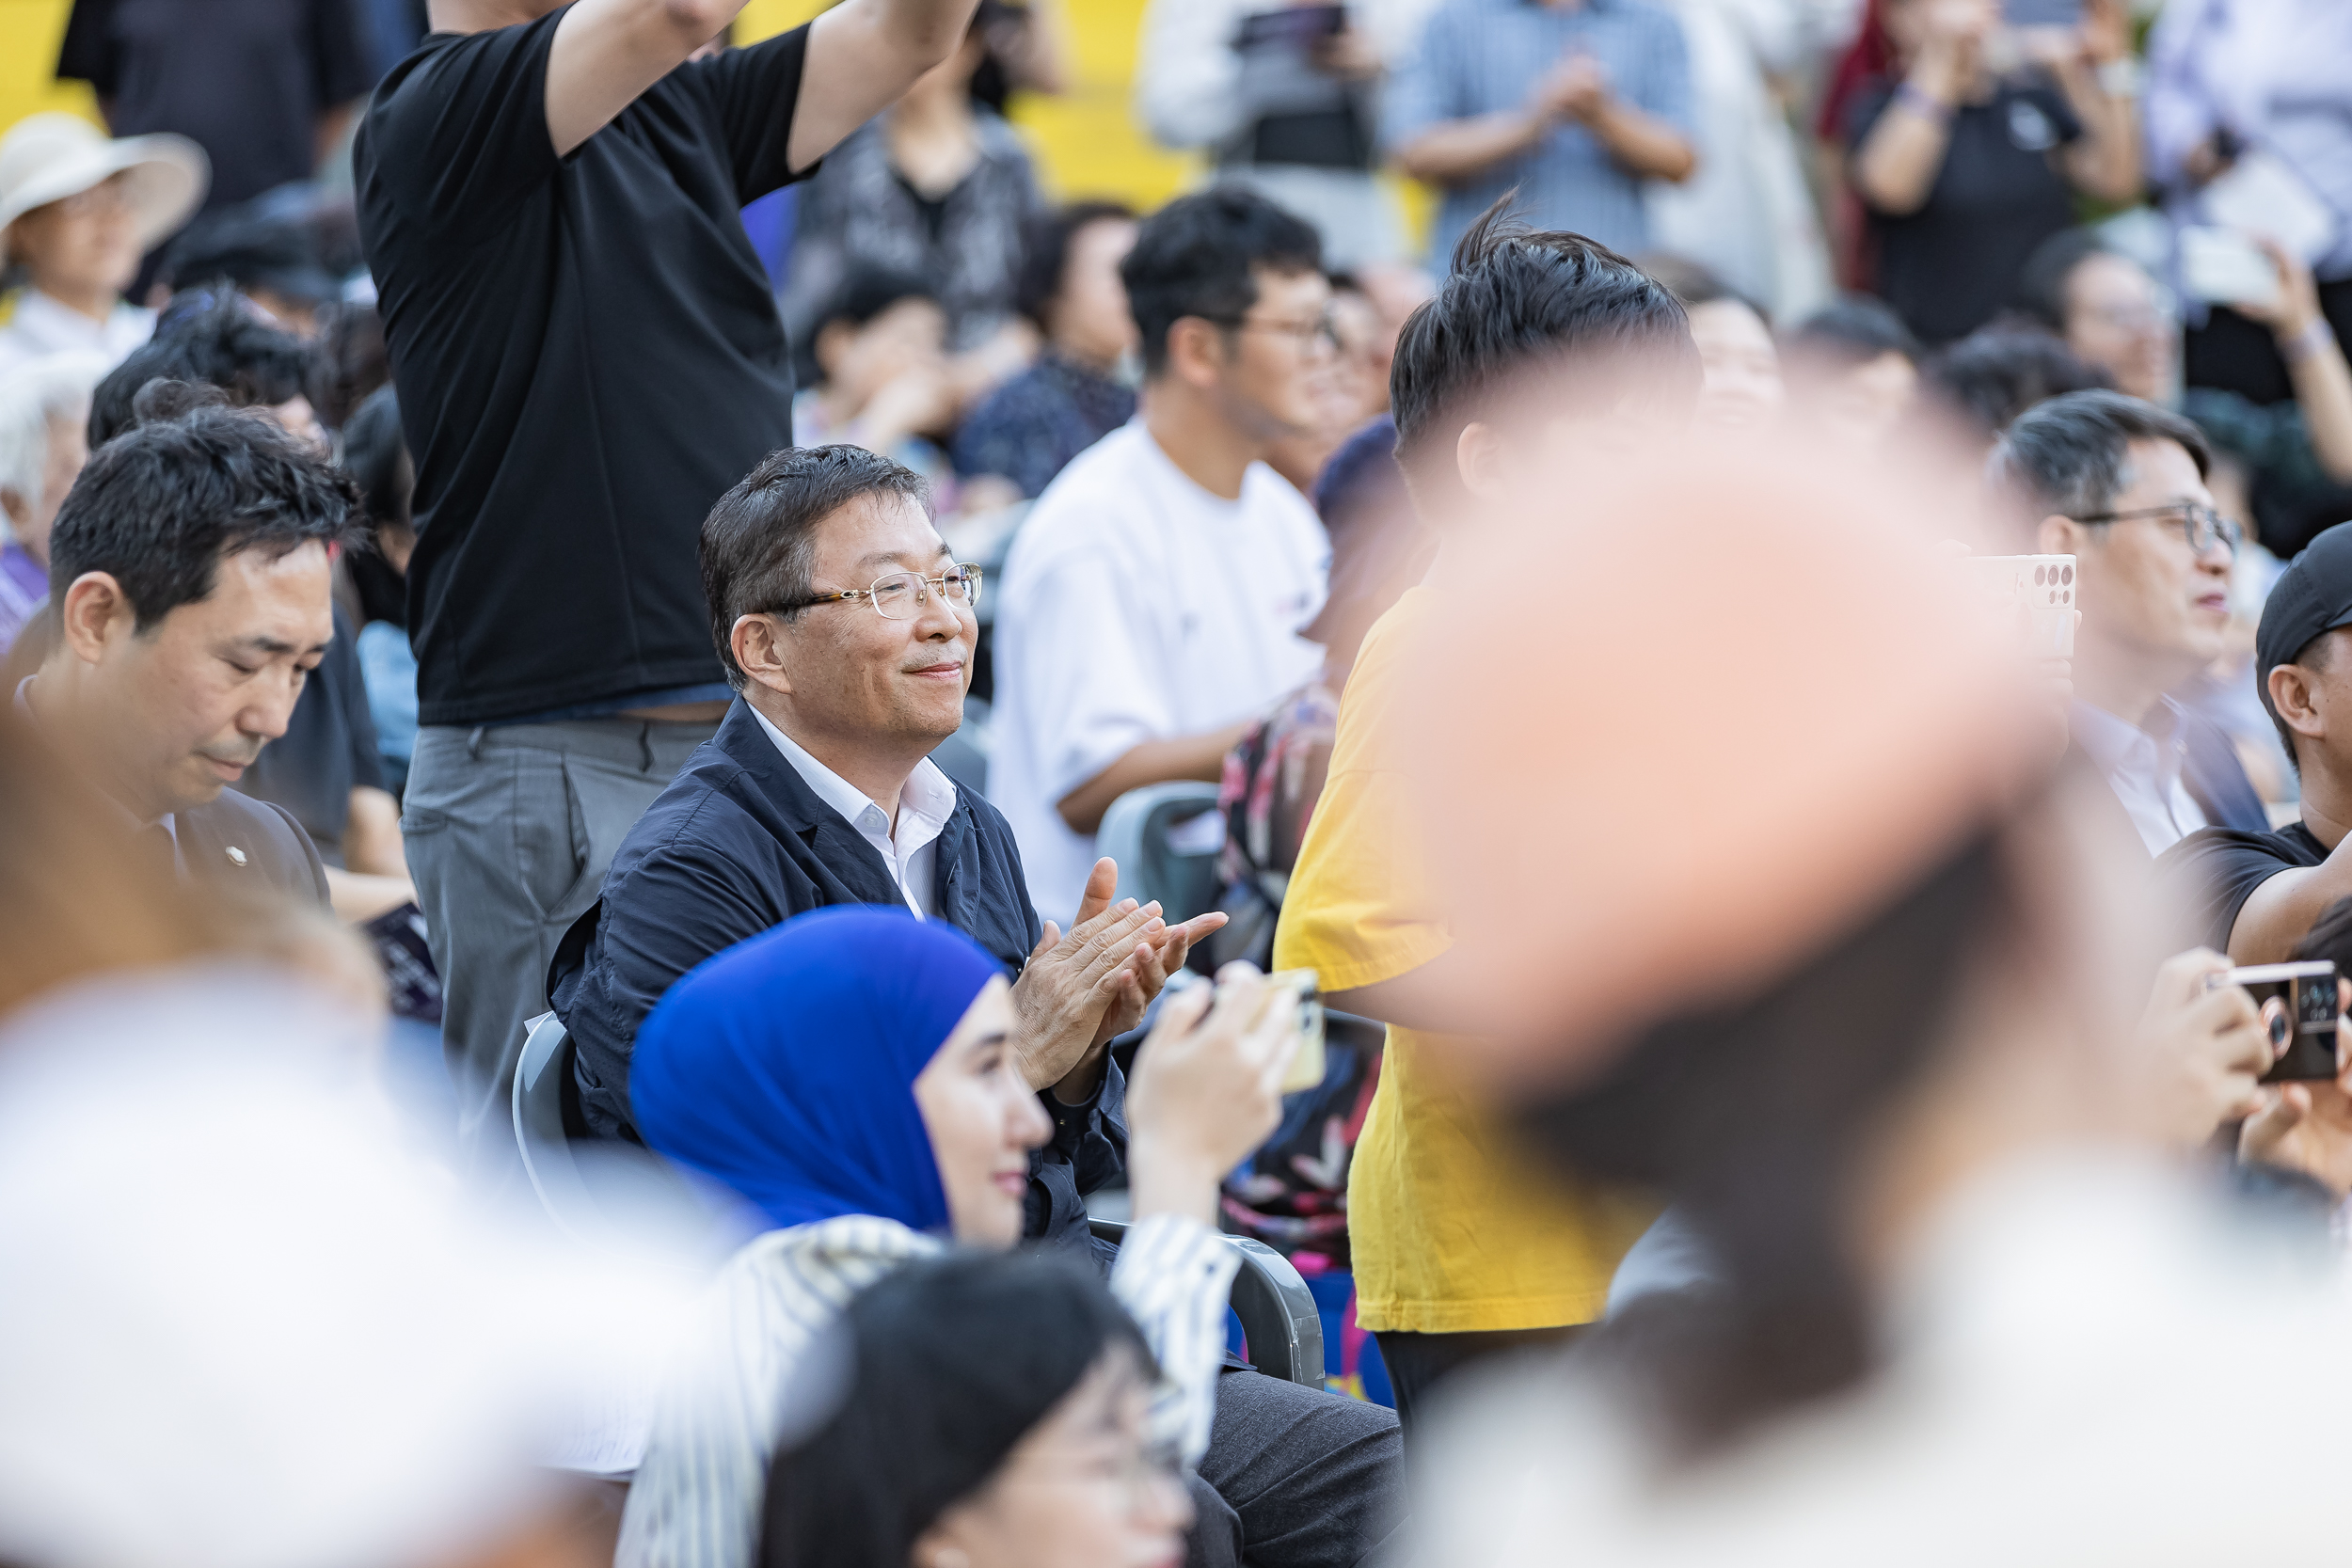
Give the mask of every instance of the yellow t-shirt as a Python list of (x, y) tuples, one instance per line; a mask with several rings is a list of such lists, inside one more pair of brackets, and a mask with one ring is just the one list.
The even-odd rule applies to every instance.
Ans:
[[(1446, 1053), (1449, 1037), (1391, 1026), (1377, 1087), (1354, 1156), (1347, 1196), (1359, 1323), (1368, 1330), (1445, 1333), (1516, 1330), (1585, 1323), (1600, 1317), (1616, 1263), (1657, 1213), (1657, 1203), (1640, 1195), (1567, 1181), (1518, 1151), (1494, 1117), (1452, 1094), (1432, 1070)], [(1272, 962), (1277, 969), (1313, 968), (1325, 990), (1346, 990), (1395, 978), (1444, 953), (1451, 941), (1433, 909), (1404, 777), (1382, 749), (1413, 743), (1380, 732), (1419, 627), (1439, 611), (1433, 591), (1415, 587), (1370, 630), (1343, 690), (1330, 769), (1286, 891)]]

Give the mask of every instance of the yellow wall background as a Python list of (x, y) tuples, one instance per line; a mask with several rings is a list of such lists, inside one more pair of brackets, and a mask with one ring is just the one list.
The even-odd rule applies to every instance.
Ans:
[[(1196, 163), (1152, 147), (1136, 126), (1128, 107), (1129, 87), (1144, 0), (1063, 0), (1073, 53), (1071, 91), (1057, 99), (1032, 98), (1015, 105), (1015, 121), (1032, 147), (1050, 192), (1057, 197), (1114, 196), (1144, 209), (1155, 205), (1181, 188)], [(71, 0), (0, 0), (0, 130), (31, 113), (57, 108), (94, 116), (94, 105), (86, 85), (56, 83), (51, 76)], [(754, 41), (803, 22), (823, 8), (823, 0), (748, 0), (738, 23), (738, 40)]]

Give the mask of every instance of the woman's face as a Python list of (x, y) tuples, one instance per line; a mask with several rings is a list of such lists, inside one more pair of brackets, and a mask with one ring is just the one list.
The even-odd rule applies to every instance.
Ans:
[(1184, 1533), (1194, 1516), (1189, 1497), (1174, 1466), (1149, 1458), (1144, 1433), (1149, 1393), (1132, 1350), (1119, 1345), (1108, 1352), (1017, 1446), (979, 1492), (949, 1508), (914, 1545), (914, 1568), (1170, 1568), (1184, 1559)]
[(829, 386), (852, 408), (862, 409), (872, 397), (902, 374), (941, 367), (947, 322), (942, 307), (929, 298), (911, 296), (895, 302), (860, 327), (838, 320), (820, 328), (817, 356)]
[(1014, 1021), (1008, 982), (1002, 976), (991, 979), (914, 1085), (914, 1096), (930, 1139), (956, 1240), (977, 1245), (1009, 1249), (1023, 1234), (1029, 1152), (1051, 1137), (1051, 1122), (1020, 1071), (1010, 1037)]
[(1727, 298), (1698, 306), (1688, 310), (1690, 330), (1703, 364), (1704, 381), (1698, 409), (1699, 422), (1720, 429), (1753, 430), (1776, 420), (1785, 395), (1777, 354), (1770, 332), (1756, 313), (1746, 305)]
[(118, 174), (85, 191), (36, 208), (19, 217), (7, 230), (7, 253), (28, 269), (33, 286), (62, 300), (76, 301), (94, 295), (116, 296), (135, 278), (140, 260), (138, 237), (124, 174)]
[(1051, 305), (1051, 336), (1057, 350), (1077, 362), (1107, 371), (1139, 338), (1118, 268), (1135, 243), (1138, 226), (1129, 219), (1106, 217), (1085, 225), (1070, 240), (1060, 289)]

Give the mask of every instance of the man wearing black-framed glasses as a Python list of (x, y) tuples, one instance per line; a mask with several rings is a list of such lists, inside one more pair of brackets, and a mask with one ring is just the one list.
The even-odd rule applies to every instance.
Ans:
[(2074, 664), (2073, 743), (2103, 774), (2139, 841), (2153, 858), (2207, 825), (2265, 832), (2267, 816), (2227, 736), (2169, 696), (2221, 656), (2230, 617), (2231, 571), (2243, 536), (2238, 523), (2218, 514), (2206, 484), (2211, 454), (2197, 426), (2165, 409), (2114, 391), (2067, 393), (2026, 411), (2006, 433), (1991, 459), (1992, 476), (2032, 523), (2035, 551), (2077, 557), (2081, 615)]

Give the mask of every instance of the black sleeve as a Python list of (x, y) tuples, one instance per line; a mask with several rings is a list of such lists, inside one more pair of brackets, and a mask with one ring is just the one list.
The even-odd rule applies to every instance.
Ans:
[(119, 89), (120, 59), (113, 26), (117, 0), (74, 0), (65, 30), (55, 72), (56, 79), (87, 81), (101, 100), (112, 98)]
[(805, 24), (756, 44), (726, 51), (696, 66), (715, 103), (740, 201), (746, 203), (813, 173), (817, 165), (794, 171), (787, 164), (787, 146), (800, 95), (809, 27)]
[(2156, 863), (2155, 879), (2176, 907), (2193, 911), (2187, 940), (2226, 954), (2236, 917), (2254, 891), (2266, 879), (2294, 866), (2255, 835), (2226, 829), (2204, 829), (2191, 834), (2167, 851)]
[(598, 918), (575, 970), (560, 950), (551, 968), (550, 1001), (576, 1044), (575, 1070), (590, 1132), (600, 1137), (636, 1138), (628, 1081), (636, 1031), (660, 999), (680, 976), (714, 954), (769, 928), (799, 909), (776, 907), (755, 887), (753, 875), (710, 845), (685, 843), (648, 857), (603, 892)]
[(324, 109), (346, 103), (365, 94), (373, 83), (357, 16), (358, 0), (312, 0), (310, 18), (313, 87), (318, 105)]
[(1045, 1090), (1039, 1097), (1055, 1127), (1050, 1141), (1030, 1155), (1030, 1182), (1025, 1215), (1025, 1238), (1049, 1246), (1090, 1250), (1084, 1196), (1108, 1184), (1123, 1172), (1127, 1137), (1124, 1117), (1124, 1074), (1113, 1053), (1106, 1052), (1104, 1077), (1090, 1100), (1079, 1105), (1065, 1105)]
[(507, 207), (554, 174), (559, 165), (547, 124), (545, 94), (548, 55), (564, 9), (532, 23), (478, 33), (433, 50), (395, 75), (369, 112), (369, 160), (401, 208), (402, 216), (423, 230), (464, 234), (492, 228), (505, 220)]
[(2062, 90), (2054, 85), (2027, 88), (2025, 94), (2049, 119), (2056, 132), (2059, 145), (2068, 145), (2079, 140), (2085, 134), (2085, 127)]

